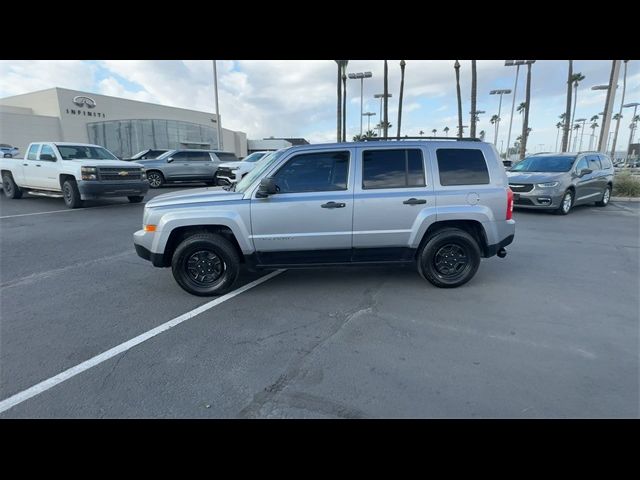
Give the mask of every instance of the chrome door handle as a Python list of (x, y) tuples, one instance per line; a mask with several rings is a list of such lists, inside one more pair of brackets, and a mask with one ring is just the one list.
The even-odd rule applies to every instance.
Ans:
[(403, 204), (410, 205), (422, 204), (426, 204), (428, 202), (424, 199), (421, 199), (411, 198), (409, 199), (404, 201)]

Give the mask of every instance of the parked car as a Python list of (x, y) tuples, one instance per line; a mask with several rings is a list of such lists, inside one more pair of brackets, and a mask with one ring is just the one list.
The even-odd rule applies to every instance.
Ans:
[(217, 185), (216, 174), (219, 164), (238, 160), (234, 153), (211, 150), (185, 149), (172, 149), (154, 159), (137, 161), (145, 167), (151, 188), (158, 188), (166, 183), (173, 182), (196, 181), (202, 182), (212, 186)]
[(149, 186), (144, 169), (140, 164), (122, 161), (106, 149), (98, 145), (55, 142), (36, 142), (30, 144), (27, 150), (27, 155), (24, 159), (12, 158), (0, 158), (0, 173), (2, 177), (4, 194), (9, 198), (17, 199), (22, 197), (23, 193), (64, 199), (68, 208), (79, 208), (85, 200), (107, 197), (118, 197), (125, 196), (133, 203), (141, 202), (148, 190)]
[(19, 155), (19, 150), (18, 148), (8, 144), (0, 144), (0, 152), (2, 153), (2, 157), (5, 158), (11, 158), (16, 156)]
[(168, 149), (146, 149), (137, 153), (130, 158), (125, 160), (135, 161), (140, 160), (154, 159), (168, 151)]
[(280, 150), (266, 157), (240, 181), (227, 190), (200, 189), (159, 195), (145, 204), (143, 227), (133, 235), (136, 253), (157, 267), (171, 267), (175, 280), (186, 292), (202, 296), (220, 294), (230, 289), (237, 278), (241, 263), (252, 269), (265, 269), (330, 265), (413, 264), (425, 279), (439, 287), (457, 287), (470, 280), (478, 269), (481, 257), (506, 256), (505, 247), (514, 240), (515, 223), (512, 217), (512, 195), (504, 168), (493, 145), (474, 139), (452, 139), (448, 141), (389, 140), (318, 145), (299, 145)]
[(588, 203), (594, 203), (599, 206), (606, 206), (609, 202), (613, 187), (614, 169), (610, 158), (606, 155), (596, 152), (585, 152), (581, 153), (549, 153), (533, 155), (524, 159), (507, 172), (510, 187), (514, 194), (514, 207), (552, 210), (561, 215), (567, 215), (573, 206)]
[(233, 162), (223, 163), (219, 165), (216, 176), (217, 180), (217, 185), (227, 186), (239, 181), (249, 172), (255, 167), (257, 162), (272, 152), (264, 151), (259, 152), (254, 152), (243, 159), (239, 162), (235, 161)]

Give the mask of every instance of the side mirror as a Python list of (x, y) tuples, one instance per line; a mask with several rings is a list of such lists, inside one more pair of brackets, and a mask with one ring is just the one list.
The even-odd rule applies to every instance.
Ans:
[(41, 154), (40, 156), (40, 160), (45, 161), (56, 161), (56, 157), (54, 155), (48, 154)]
[(585, 168), (580, 171), (579, 176), (581, 177), (585, 175), (591, 174), (594, 171), (588, 168)]
[(170, 163), (174, 161), (174, 158), (173, 157), (169, 157), (167, 160), (167, 163)]
[(265, 198), (272, 194), (276, 194), (279, 189), (276, 184), (274, 178), (269, 177), (267, 178), (263, 178), (260, 182), (258, 190), (256, 194), (256, 198)]

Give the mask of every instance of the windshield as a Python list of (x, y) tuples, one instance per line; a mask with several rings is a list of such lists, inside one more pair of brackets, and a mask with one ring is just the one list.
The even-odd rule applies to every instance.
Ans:
[(264, 157), (267, 153), (268, 152), (254, 152), (248, 156), (243, 159), (242, 161), (247, 162), (256, 162)]
[(286, 152), (288, 148), (286, 148), (273, 152), (269, 153), (260, 159), (253, 170), (248, 173), (242, 180), (235, 185), (235, 191), (244, 193), (249, 186), (258, 178)]
[(510, 171), (519, 172), (566, 172), (570, 170), (572, 165), (576, 158), (575, 156), (533, 156), (526, 158), (513, 167)]
[(167, 158), (175, 153), (178, 150), (170, 150), (156, 157), (157, 160), (159, 160)]
[(56, 145), (63, 160), (85, 159), (98, 160), (118, 160), (118, 158), (110, 152), (104, 148), (95, 146), (73, 145)]

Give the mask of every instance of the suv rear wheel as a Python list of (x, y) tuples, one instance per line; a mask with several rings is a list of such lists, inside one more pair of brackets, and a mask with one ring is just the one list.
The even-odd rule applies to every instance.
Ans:
[(173, 254), (172, 263), (172, 273), (178, 284), (186, 291), (194, 295), (203, 296), (219, 295), (227, 292), (231, 287), (237, 278), (240, 270), (240, 258), (233, 245), (221, 235), (209, 233), (191, 235), (180, 243)]
[(470, 280), (476, 273), (480, 263), (481, 257), (480, 249), (475, 239), (466, 231), (456, 228), (446, 228), (434, 234), (425, 244), (419, 254), (417, 260), (418, 270), (421, 276), (437, 287), (444, 288), (453, 288), (462, 285)]
[(162, 186), (164, 184), (165, 180), (161, 172), (155, 171), (150, 171), (152, 172), (147, 172), (147, 177), (149, 184), (151, 188), (158, 188)]

